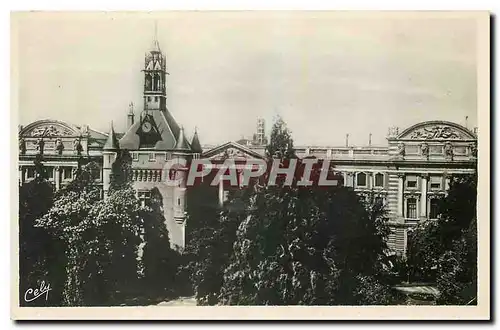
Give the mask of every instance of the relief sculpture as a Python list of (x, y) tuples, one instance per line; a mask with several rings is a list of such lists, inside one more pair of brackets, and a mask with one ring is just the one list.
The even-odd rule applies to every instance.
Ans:
[(410, 137), (412, 139), (460, 139), (460, 136), (458, 132), (454, 131), (451, 127), (447, 126), (437, 126), (429, 128), (424, 127), (412, 133)]

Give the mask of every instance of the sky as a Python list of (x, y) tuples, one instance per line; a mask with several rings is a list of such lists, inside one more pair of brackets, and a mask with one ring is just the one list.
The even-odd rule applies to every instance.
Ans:
[(427, 17), (399, 13), (383, 16), (370, 13), (298, 12), (246, 12), (62, 13), (14, 13), (11, 22), (12, 65), (11, 70), (13, 95), (20, 124), (25, 125), (40, 119), (55, 119), (108, 132), (112, 120), (116, 131), (124, 132), (129, 103), (134, 102), (136, 116), (142, 111), (142, 100), (144, 55), (151, 48), (156, 24), (158, 41), (167, 58), (167, 107), (190, 136), (196, 127), (202, 144), (219, 144), (251, 136), (255, 132), (257, 117), (264, 117), (269, 132), (274, 118), (281, 116), (291, 131), (296, 145), (344, 145), (347, 133), (351, 145), (367, 145), (370, 132), (373, 145), (385, 145), (388, 128), (396, 125), (402, 130), (421, 121), (445, 120), (464, 125), (467, 115), (469, 128), (477, 125), (476, 46), (477, 21), (473, 18), (432, 15)]

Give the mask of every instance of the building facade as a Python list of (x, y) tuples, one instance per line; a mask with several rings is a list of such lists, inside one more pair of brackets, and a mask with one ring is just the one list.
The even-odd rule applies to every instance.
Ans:
[[(190, 140), (185, 136), (183, 128), (176, 121), (167, 107), (167, 62), (156, 39), (145, 57), (144, 66), (143, 104), (139, 114), (135, 114), (132, 103), (127, 113), (127, 130), (123, 133), (116, 133), (112, 124), (108, 134), (83, 126), (77, 126), (55, 120), (41, 120), (19, 128), (19, 183), (23, 184), (35, 177), (34, 161), (39, 158), (49, 171), (49, 180), (57, 190), (72, 180), (81, 159), (97, 164), (95, 178), (102, 186), (104, 199), (108, 193), (112, 165), (121, 149), (129, 151), (132, 157), (132, 179), (139, 198), (146, 201), (154, 190), (162, 196), (163, 210), (172, 245), (182, 249), (185, 245), (185, 231), (186, 225), (185, 208), (186, 188), (184, 171), (174, 172), (182, 184), (172, 187), (165, 182), (168, 174), (164, 169), (166, 163), (173, 157), (188, 160), (201, 157), (209, 159), (215, 163), (231, 157), (238, 164), (250, 159), (264, 159), (266, 139), (264, 119), (258, 120), (256, 133), (251, 141), (245, 139), (216, 146), (201, 146), (197, 132)], [(386, 146), (341, 146), (296, 146), (296, 152), (299, 157), (313, 157), (329, 160), (343, 177), (344, 185), (351, 187), (362, 196), (374, 193), (387, 208), (393, 232), (389, 239), (389, 245), (395, 252), (406, 253), (407, 230), (419, 222), (437, 218), (437, 200), (447, 193), (450, 175), (475, 173), (477, 161), (477, 133), (457, 124), (443, 121), (420, 122), (400, 132), (398, 128), (389, 128)], [(226, 194), (222, 183), (219, 188), (219, 202), (224, 203)]]

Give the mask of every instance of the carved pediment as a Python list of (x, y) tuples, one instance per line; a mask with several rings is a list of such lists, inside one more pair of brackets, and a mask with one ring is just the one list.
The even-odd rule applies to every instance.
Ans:
[(398, 139), (423, 140), (469, 140), (476, 139), (473, 133), (469, 131), (464, 127), (457, 124), (445, 122), (428, 122), (415, 125), (407, 129), (398, 136)]
[(228, 148), (223, 151), (210, 157), (210, 159), (216, 160), (235, 159), (244, 159), (253, 158), (248, 155), (240, 150), (233, 148)]
[(259, 158), (262, 159), (262, 156), (256, 152), (250, 149), (233, 142), (230, 142), (225, 144), (207, 151), (202, 155), (205, 157), (214, 160), (223, 160), (228, 159), (243, 160)]
[(45, 120), (41, 121), (35, 122), (29, 125), (20, 132), (20, 136), (26, 137), (41, 138), (66, 137), (64, 136), (76, 136), (82, 133), (76, 128), (72, 127), (68, 124), (62, 122)]

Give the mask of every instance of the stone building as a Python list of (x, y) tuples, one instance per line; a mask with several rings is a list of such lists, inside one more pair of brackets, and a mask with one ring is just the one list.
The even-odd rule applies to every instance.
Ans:
[[(373, 193), (380, 202), (384, 204), (388, 212), (393, 233), (389, 238), (389, 246), (396, 252), (405, 253), (407, 244), (407, 230), (421, 221), (436, 219), (438, 215), (438, 199), (446, 195), (451, 175), (475, 173), (477, 163), (477, 133), (455, 123), (443, 121), (429, 121), (416, 124), (400, 132), (398, 128), (390, 128), (387, 137), (387, 146), (380, 147), (372, 146), (295, 146), (298, 158), (313, 156), (319, 159), (328, 159), (334, 166), (336, 171), (343, 176), (344, 185), (351, 187), (364, 198)], [(225, 145), (204, 151), (202, 156), (217, 160), (222, 154), (238, 155), (238, 157), (257, 158), (264, 155), (265, 147), (252, 145), (242, 146), (237, 143), (226, 143)], [(224, 196), (223, 191), (219, 196)]]
[[(164, 167), (167, 161), (174, 157), (188, 160), (201, 157), (216, 161), (229, 157), (240, 163), (249, 159), (263, 159), (267, 139), (264, 133), (264, 121), (259, 119), (254, 140), (241, 140), (237, 142), (228, 142), (218, 146), (201, 146), (197, 132), (189, 141), (167, 107), (167, 72), (166, 57), (161, 51), (158, 41), (154, 40), (153, 45), (145, 57), (143, 73), (144, 77), (142, 110), (136, 117), (131, 104), (126, 115), (128, 126), (125, 133), (116, 133), (112, 125), (108, 134), (83, 126), (77, 126), (55, 120), (41, 120), (19, 128), (19, 180), (20, 184), (35, 178), (34, 159), (41, 156), (55, 190), (59, 189), (73, 179), (79, 160), (83, 158), (98, 165), (94, 178), (102, 185), (104, 199), (109, 188), (111, 168), (119, 150), (128, 150), (132, 157), (132, 179), (139, 198), (144, 201), (149, 198), (153, 188), (162, 195), (164, 213), (172, 246), (185, 247), (185, 201), (186, 187), (184, 183), (174, 187), (167, 185)], [(437, 200), (446, 194), (450, 176), (455, 174), (474, 173), (477, 161), (477, 134), (458, 124), (441, 121), (431, 121), (416, 124), (400, 132), (397, 128), (390, 128), (386, 147), (367, 146), (296, 146), (298, 157), (314, 156), (320, 159), (329, 159), (343, 176), (345, 185), (352, 187), (362, 196), (375, 192), (380, 202), (386, 205), (394, 232), (389, 239), (389, 244), (396, 252), (405, 253), (408, 228), (421, 221), (437, 218)], [(226, 197), (224, 187), (220, 185), (218, 194), (221, 205)], [(182, 179), (186, 173), (182, 171), (176, 171), (177, 177)]]

